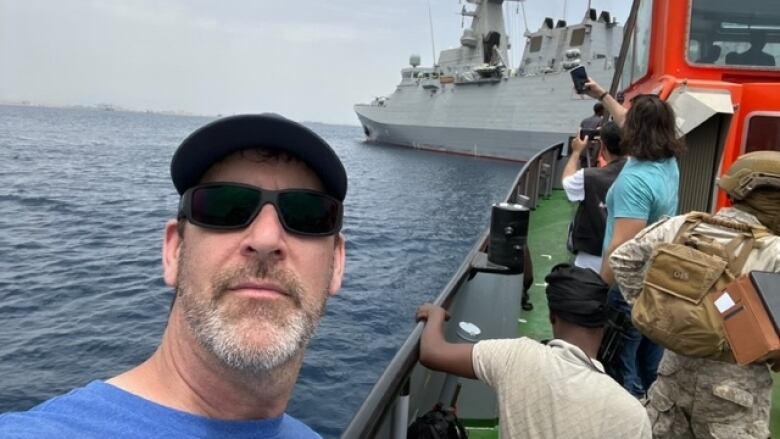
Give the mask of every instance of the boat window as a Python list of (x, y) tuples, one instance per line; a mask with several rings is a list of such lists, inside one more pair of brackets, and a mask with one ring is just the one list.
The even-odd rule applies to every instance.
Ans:
[(624, 63), (621, 81), (624, 89), (634, 82), (643, 77), (648, 73), (650, 48), (653, 0), (641, 0), (638, 8), (635, 26), (631, 37), (629, 46)]
[(410, 79), (412, 77), (412, 73), (410, 72), (402, 72), (402, 78), (405, 79)]
[(688, 38), (687, 59), (689, 63), (696, 64), (724, 65), (763, 69), (780, 66), (780, 2), (768, 0), (741, 0), (737, 2), (730, 0), (692, 0)]
[(529, 47), (530, 52), (537, 52), (541, 49), (542, 41), (542, 36), (535, 36), (530, 39), (530, 49)]
[(773, 150), (780, 151), (780, 114), (776, 115), (755, 115), (749, 117), (747, 133), (745, 144), (745, 153), (762, 150)]
[(579, 28), (573, 30), (571, 36), (569, 44), (571, 47), (580, 46), (584, 43), (586, 32), (586, 28)]

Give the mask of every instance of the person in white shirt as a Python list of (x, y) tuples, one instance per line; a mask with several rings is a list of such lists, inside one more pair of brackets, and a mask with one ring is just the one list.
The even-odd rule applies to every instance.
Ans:
[(562, 185), (569, 201), (580, 202), (571, 226), (569, 241), (570, 250), (576, 254), (574, 265), (600, 272), (601, 268), (604, 236), (606, 224), (606, 193), (619, 174), (626, 162), (621, 146), (621, 128), (613, 122), (607, 122), (600, 129), (599, 140), (603, 157), (607, 163), (604, 167), (578, 168), (581, 154), (585, 151), (590, 140), (587, 135), (583, 140), (579, 134), (572, 139), (572, 150), (563, 172)]
[(554, 339), (545, 344), (526, 338), (481, 341), (475, 344), (447, 342), (444, 337), (444, 325), (448, 315), (443, 308), (426, 303), (417, 310), (417, 320), (426, 321), (420, 344), (420, 362), (428, 368), (471, 379), (478, 378), (497, 392), (500, 414), (500, 434), (502, 438), (651, 438), (650, 422), (642, 405), (608, 375), (596, 357), (602, 340), (606, 318), (605, 305), (608, 287), (594, 271), (559, 263), (545, 279), (548, 285), (546, 290)]

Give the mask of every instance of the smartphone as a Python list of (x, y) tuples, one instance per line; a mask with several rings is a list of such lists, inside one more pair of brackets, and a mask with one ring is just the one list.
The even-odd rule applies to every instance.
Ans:
[(582, 94), (585, 93), (585, 83), (589, 80), (584, 66), (578, 66), (570, 71), (570, 72), (575, 89), (578, 94)]

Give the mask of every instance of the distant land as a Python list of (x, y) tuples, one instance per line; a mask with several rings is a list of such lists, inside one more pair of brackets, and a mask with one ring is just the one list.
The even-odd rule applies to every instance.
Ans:
[[(0, 106), (18, 106), (48, 108), (67, 109), (75, 109), (93, 111), (111, 111), (137, 113), (156, 114), (160, 115), (177, 116), (203, 117), (210, 118), (218, 118), (232, 114), (201, 114), (180, 110), (143, 110), (127, 108), (118, 105), (102, 103), (91, 105), (58, 105), (45, 103), (33, 102), (25, 100), (17, 101), (4, 100), (0, 99)], [(305, 121), (299, 121), (305, 125), (309, 124), (330, 125), (339, 126), (360, 127), (360, 123), (327, 123), (315, 121)]]
[(57, 105), (28, 101), (29, 100), (14, 101), (0, 100), (0, 105), (15, 106), (24, 106), (50, 108), (73, 109), (100, 111), (113, 111), (156, 114), (165, 115), (185, 116), (208, 117), (221, 117), (221, 114), (198, 114), (182, 110), (151, 110), (147, 109), (143, 110), (127, 108), (117, 105), (106, 103), (100, 103), (92, 105)]

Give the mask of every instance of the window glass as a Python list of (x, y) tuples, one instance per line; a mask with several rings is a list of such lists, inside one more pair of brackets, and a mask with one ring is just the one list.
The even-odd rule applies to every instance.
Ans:
[(530, 45), (530, 52), (537, 52), (541, 49), (542, 41), (542, 36), (536, 36), (531, 38)]
[(634, 33), (634, 41), (635, 45), (632, 81), (636, 81), (648, 73), (650, 41), (652, 18), (652, 0), (643, 0), (640, 4), (637, 16), (636, 27)]
[(649, 63), (649, 53), (651, 37), (652, 13), (653, 0), (642, 0), (638, 8), (636, 22), (624, 63), (621, 79), (621, 87), (625, 88), (648, 73)]
[(633, 57), (634, 52), (633, 35), (629, 41), (629, 45), (623, 64), (623, 69), (621, 75), (620, 85), (621, 89), (626, 89), (631, 82), (632, 74)]
[(752, 116), (749, 120), (745, 149), (745, 153), (762, 150), (773, 150), (780, 151), (780, 117), (776, 116), (762, 116)]
[(772, 68), (779, 65), (780, 57), (780, 2), (764, 0), (692, 0), (688, 38), (687, 61), (693, 64), (728, 65), (743, 68)]
[(580, 46), (584, 43), (586, 32), (586, 28), (580, 28), (578, 29), (574, 29), (572, 32), (569, 45), (572, 47)]

